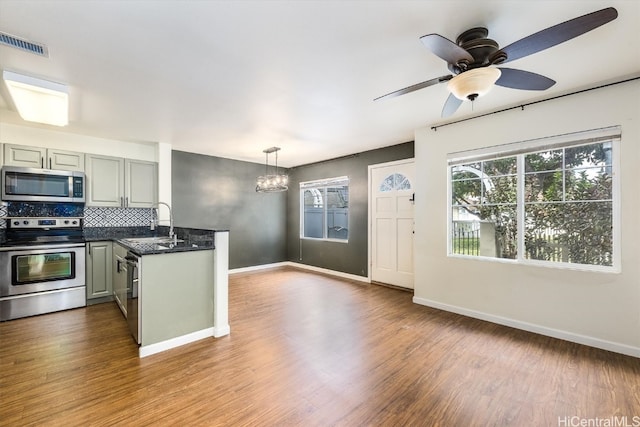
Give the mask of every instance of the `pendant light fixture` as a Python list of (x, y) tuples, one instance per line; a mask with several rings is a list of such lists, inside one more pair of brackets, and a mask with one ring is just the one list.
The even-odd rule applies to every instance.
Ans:
[[(275, 192), (282, 192), (288, 190), (288, 176), (285, 174), (278, 174), (278, 168), (277, 163), (279, 147), (271, 147), (262, 151), (266, 154), (265, 175), (257, 177), (256, 192), (270, 193)], [(269, 154), (275, 153), (275, 174), (269, 174)]]

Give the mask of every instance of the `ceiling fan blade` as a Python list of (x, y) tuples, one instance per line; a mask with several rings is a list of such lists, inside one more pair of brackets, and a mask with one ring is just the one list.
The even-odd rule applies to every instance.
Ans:
[(500, 52), (506, 53), (507, 59), (501, 63), (512, 61), (533, 54), (569, 40), (592, 30), (617, 18), (618, 14), (615, 8), (610, 7), (575, 18), (540, 31), (515, 42), (501, 49)]
[(553, 86), (556, 82), (549, 78), (542, 75), (526, 71), (515, 69), (499, 67), (501, 75), (495, 83), (496, 85), (514, 89), (529, 90), (545, 90)]
[(462, 103), (463, 101), (456, 97), (451, 93), (444, 104), (443, 109), (441, 115), (444, 118), (448, 117), (454, 114)]
[(376, 101), (383, 99), (395, 97), (401, 95), (408, 93), (440, 83), (450, 80), (454, 76), (450, 75), (440, 77), (436, 78), (407, 87), (387, 94), (373, 99)]
[(462, 60), (465, 60), (470, 63), (474, 61), (473, 57), (464, 49), (450, 40), (438, 34), (428, 34), (420, 38), (423, 44), (433, 53), (450, 64), (456, 64)]

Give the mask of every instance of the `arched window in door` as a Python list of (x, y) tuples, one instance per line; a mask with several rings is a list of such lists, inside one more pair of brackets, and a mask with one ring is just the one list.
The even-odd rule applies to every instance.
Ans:
[(379, 187), (379, 192), (386, 192), (396, 190), (411, 190), (412, 188), (410, 180), (402, 174), (398, 173), (393, 173), (395, 174), (388, 175), (382, 182)]

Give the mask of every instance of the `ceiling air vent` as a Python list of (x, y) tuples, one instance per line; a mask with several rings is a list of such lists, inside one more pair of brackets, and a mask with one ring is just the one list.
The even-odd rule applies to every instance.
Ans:
[(3, 45), (12, 47), (44, 57), (48, 57), (49, 56), (47, 47), (43, 44), (34, 42), (21, 38), (2, 32), (0, 32), (0, 45)]

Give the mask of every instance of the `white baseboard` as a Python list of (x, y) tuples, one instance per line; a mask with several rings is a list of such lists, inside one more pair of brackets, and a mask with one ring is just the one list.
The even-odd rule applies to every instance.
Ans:
[(367, 277), (332, 270), (289, 261), (284, 261), (286, 262), (273, 263), (234, 269), (229, 269), (229, 274), (242, 273), (287, 266), (318, 272), (343, 278), (368, 283), (372, 281)]
[(597, 348), (640, 358), (640, 348), (583, 335), (529, 323), (513, 319), (464, 308), (413, 296), (414, 303), (466, 316), (531, 332)]
[(209, 337), (214, 337), (214, 328), (212, 327), (198, 331), (164, 341), (140, 347), (139, 350), (139, 357), (141, 358), (165, 351), (174, 348)]
[(370, 279), (367, 277), (337, 271), (318, 267), (288, 261), (286, 264), (292, 267), (318, 272), (342, 278), (358, 281), (366, 283), (370, 283)]
[(257, 271), (265, 269), (275, 268), (285, 266), (287, 266), (291, 263), (287, 262), (280, 262), (276, 263), (266, 264), (233, 269), (229, 269), (229, 274), (233, 274)]
[(216, 339), (217, 338), (231, 334), (230, 333), (230, 327), (228, 324), (224, 326), (214, 327), (213, 335)]

